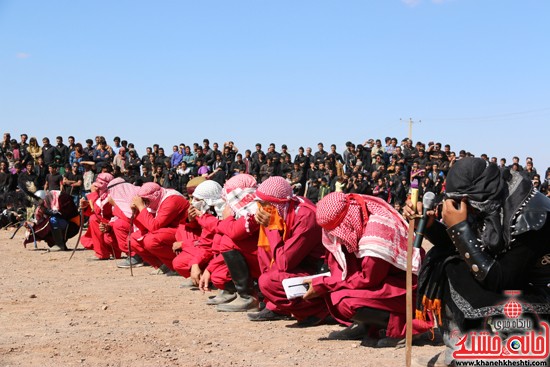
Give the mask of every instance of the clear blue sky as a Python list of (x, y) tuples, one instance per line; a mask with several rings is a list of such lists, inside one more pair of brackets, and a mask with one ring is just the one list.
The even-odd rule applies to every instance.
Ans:
[(287, 144), (293, 150), (300, 146), (336, 143), (341, 151), (347, 139), (361, 144), (367, 138), (406, 137), (409, 125), (399, 120), (422, 120), (414, 126), (413, 140), (449, 142), (455, 151), (463, 148), (477, 155), (485, 153), (499, 157), (533, 156), (539, 172), (550, 166), (547, 140), (550, 135), (550, 2), (545, 0), (508, 1), (504, 0), (360, 0), (184, 1), (114, 1), (0, 0), (0, 121), (2, 129), (17, 136), (23, 132), (42, 138), (73, 135), (80, 141), (102, 134), (110, 141), (116, 135), (135, 143), (141, 154), (145, 146), (158, 143), (170, 152), (172, 144), (201, 142), (204, 137), (220, 142), (232, 139), (243, 151), (257, 142)]

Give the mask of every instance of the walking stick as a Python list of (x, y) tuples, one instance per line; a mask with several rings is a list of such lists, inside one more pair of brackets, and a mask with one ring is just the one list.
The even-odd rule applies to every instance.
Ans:
[(78, 236), (77, 241), (74, 248), (68, 261), (70, 261), (74, 255), (77, 248), (80, 242), (81, 237), (83, 229), (84, 215), (82, 208), (81, 210), (80, 208), (80, 225), (79, 232)]
[(133, 225), (135, 214), (133, 211), (130, 220), (130, 226), (128, 234), (128, 254), (130, 266), (130, 273), (133, 278), (133, 268), (132, 259), (131, 252), (132, 254), (131, 245), (131, 235), (133, 232)]
[[(406, 281), (406, 367), (411, 367), (412, 349), (412, 328), (413, 304), (412, 281), (412, 266), (414, 235), (414, 227), (416, 216), (413, 216), (409, 221), (407, 256)], [(417, 209), (418, 195), (418, 189), (412, 189), (410, 199), (412, 203), (415, 214)]]

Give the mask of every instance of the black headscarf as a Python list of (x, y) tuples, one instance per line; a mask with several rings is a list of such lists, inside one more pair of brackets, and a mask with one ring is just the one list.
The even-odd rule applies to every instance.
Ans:
[(468, 198), (468, 203), (478, 211), (473, 224), (477, 231), (483, 245), (490, 251), (494, 253), (498, 253), (504, 249), (504, 245), (501, 216), (501, 210), (506, 191), (506, 182), (501, 176), (501, 171), (496, 165), (479, 158), (463, 158), (456, 162), (454, 166), (449, 171), (446, 185), (447, 197), (460, 200), (465, 197)]

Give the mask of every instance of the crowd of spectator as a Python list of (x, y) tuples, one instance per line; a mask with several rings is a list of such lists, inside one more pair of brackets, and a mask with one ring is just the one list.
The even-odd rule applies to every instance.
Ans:
[[(56, 136), (55, 146), (51, 144), (49, 137), (43, 137), (41, 146), (37, 138), (21, 133), (19, 142), (11, 137), (10, 133), (5, 133), (0, 148), (0, 193), (21, 190), (61, 190), (73, 196), (76, 203), (88, 190), (99, 172), (109, 172), (137, 185), (154, 181), (163, 187), (176, 189), (184, 194), (187, 182), (194, 177), (204, 176), (223, 185), (226, 180), (240, 173), (248, 173), (254, 176), (259, 183), (272, 176), (282, 176), (291, 184), (296, 194), (305, 196), (315, 203), (331, 192), (359, 193), (372, 195), (382, 198), (400, 210), (406, 199), (410, 188), (418, 188), (421, 196), (424, 192), (431, 191), (438, 195), (444, 193), (446, 174), (456, 161), (472, 154), (464, 150), (455, 153), (448, 144), (413, 142), (406, 138), (399, 142), (397, 138), (369, 139), (360, 145), (348, 141), (343, 152), (338, 152), (335, 143), (326, 151), (323, 143), (319, 143), (315, 152), (310, 148), (299, 147), (296, 155), (292, 157), (287, 146), (283, 143), (279, 152), (272, 142), (265, 152), (260, 142), (254, 148), (240, 151), (231, 140), (220, 146), (215, 142), (211, 145), (208, 138), (199, 143), (174, 145), (168, 153), (156, 143), (140, 155), (133, 144), (115, 137), (110, 145), (103, 136), (85, 140), (84, 144), (77, 142), (73, 136), (68, 136), (66, 145), (62, 136)], [(530, 157), (526, 158), (524, 167), (516, 156), (509, 166), (505, 158), (499, 159), (482, 154), (482, 158), (501, 167), (521, 171), (530, 178), (541, 192), (549, 196), (550, 170), (546, 170), (542, 177), (537, 172)]]

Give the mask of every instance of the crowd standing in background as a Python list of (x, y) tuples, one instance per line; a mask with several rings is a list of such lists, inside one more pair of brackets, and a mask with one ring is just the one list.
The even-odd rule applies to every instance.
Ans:
[[(53, 252), (67, 250), (66, 242), (86, 220), (87, 229), (80, 243), (94, 252), (96, 260), (121, 259), (116, 266), (128, 268), (150, 265), (160, 274), (183, 276), (182, 287), (197, 287), (203, 291), (218, 290), (206, 303), (221, 312), (247, 312), (251, 321), (270, 321), (294, 318), (300, 328), (336, 321), (347, 328), (328, 334), (328, 339), (363, 340), (362, 345), (376, 348), (396, 347), (405, 337), (405, 279), (408, 224), (401, 215), (411, 188), (419, 189), (419, 197), (431, 191), (441, 200), (446, 191), (448, 172), (456, 165), (465, 164), (472, 155), (465, 150), (453, 151), (450, 146), (432, 142), (426, 144), (393, 138), (369, 139), (362, 144), (346, 143), (343, 153), (333, 143), (326, 151), (323, 143), (318, 143), (316, 149), (299, 147), (293, 158), (285, 144), (278, 149), (272, 142), (265, 151), (260, 143), (242, 153), (231, 140), (220, 145), (205, 138), (202, 143), (180, 144), (166, 150), (157, 143), (138, 153), (134, 145), (116, 136), (110, 144), (102, 135), (81, 143), (69, 135), (66, 145), (62, 136), (56, 136), (54, 147), (47, 136), (39, 140), (21, 133), (19, 142), (6, 132), (0, 148), (0, 191), (3, 214), (35, 199), (33, 214), (27, 211), (25, 225), (34, 238), (26, 237), (25, 244), (37, 240), (45, 241)], [(517, 156), (510, 162), (481, 154), (481, 165), (497, 171), (511, 170), (539, 192), (549, 197), (550, 169), (541, 178), (529, 156), (523, 166)], [(293, 297), (284, 286), (284, 280), (304, 276), (304, 294)], [(429, 320), (417, 320), (412, 327), (417, 342), (432, 325)], [(416, 248), (413, 263), (415, 290), (424, 252)], [(18, 194), (28, 198), (17, 202)], [(11, 222), (4, 218), (2, 224)]]
[[(165, 188), (173, 188), (186, 196), (185, 188), (188, 181), (199, 176), (218, 182), (221, 186), (230, 178), (241, 173), (250, 174), (260, 183), (273, 176), (281, 176), (290, 183), (295, 193), (306, 197), (315, 203), (331, 192), (357, 193), (379, 197), (399, 210), (404, 205), (409, 188), (418, 188), (421, 194), (430, 191), (438, 195), (444, 193), (447, 172), (457, 160), (473, 155), (465, 150), (453, 151), (450, 146), (432, 142), (426, 144), (405, 138), (399, 142), (397, 138), (369, 139), (361, 144), (346, 142), (344, 152), (338, 152), (335, 143), (326, 151), (323, 143), (318, 143), (315, 151), (310, 147), (299, 147), (293, 158), (285, 143), (278, 149), (272, 142), (265, 150), (260, 142), (253, 149), (239, 150), (231, 140), (221, 146), (206, 139), (199, 143), (174, 145), (169, 151), (155, 143), (144, 152), (137, 152), (133, 144), (116, 136), (110, 143), (103, 137), (97, 136), (82, 143), (69, 136), (66, 143), (62, 136), (57, 136), (53, 146), (47, 136), (39, 140), (22, 133), (18, 142), (10, 133), (5, 133), (0, 148), (0, 193), (6, 193), (27, 186), (34, 190), (60, 190), (72, 196), (76, 202), (89, 191), (96, 175), (102, 172), (108, 172), (138, 186), (148, 182), (154, 182)], [(531, 179), (538, 190), (549, 196), (550, 168), (539, 174), (531, 158), (527, 157), (523, 163), (515, 156), (510, 163), (504, 158), (491, 157), (481, 153), (482, 158), (501, 167), (520, 171)]]

